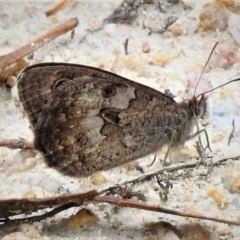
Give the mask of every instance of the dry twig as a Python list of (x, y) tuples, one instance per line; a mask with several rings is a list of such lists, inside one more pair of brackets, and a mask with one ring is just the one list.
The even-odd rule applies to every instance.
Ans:
[(77, 207), (79, 205), (74, 203), (73, 203), (70, 203), (57, 207), (50, 211), (41, 215), (39, 215), (31, 217), (21, 218), (11, 219), (7, 218), (3, 220), (0, 219), (0, 222), (4, 222), (3, 223), (8, 225), (8, 227), (12, 225), (24, 223), (30, 223), (43, 220), (53, 216), (63, 211), (73, 207)]
[[(43, 198), (30, 198), (10, 199), (6, 199), (0, 200), (0, 219), (3, 218), (9, 218), (9, 217), (17, 215), (26, 213), (30, 213), (43, 209), (54, 207), (61, 205), (64, 205), (69, 203), (73, 203), (79, 206), (85, 201), (89, 201), (99, 194), (96, 190), (90, 190), (90, 191), (77, 194), (62, 195), (62, 196)], [(5, 222), (5, 220), (0, 220), (1, 222)]]
[(232, 123), (232, 127), (233, 127), (228, 139), (228, 146), (230, 146), (231, 141), (234, 136), (235, 130), (235, 121), (233, 118)]
[(75, 28), (78, 24), (78, 19), (76, 18), (72, 18), (70, 19), (64, 23), (52, 29), (46, 33), (38, 37), (34, 40), (31, 42), (26, 44), (14, 51), (8, 54), (4, 55), (0, 57), (0, 71), (1, 71), (6, 67), (14, 63), (18, 60), (22, 58), (48, 43), (61, 35), (66, 33), (66, 32), (70, 31)]
[[(73, 207), (76, 207), (88, 202), (94, 202), (107, 203), (115, 205), (122, 207), (126, 207), (145, 210), (155, 212), (159, 212), (179, 216), (212, 221), (217, 222), (238, 226), (240, 226), (240, 223), (236, 221), (230, 221), (218, 218), (197, 215), (185, 213), (153, 205), (143, 203), (133, 200), (129, 199), (125, 199), (117, 197), (107, 196), (98, 196), (101, 194), (94, 190), (78, 194), (73, 194), (56, 197), (31, 199), (16, 199), (0, 200), (0, 221), (3, 224), (14, 224), (27, 223), (36, 221), (40, 221), (53, 216), (58, 213)], [(44, 209), (51, 207), (55, 207), (54, 209), (44, 214), (36, 216), (35, 213), (33, 217), (20, 218), (8, 218), (11, 216), (17, 215), (25, 213), (31, 213), (38, 210)]]
[(104, 203), (108, 203), (119, 206), (124, 207), (134, 208), (137, 209), (141, 209), (154, 212), (159, 212), (178, 216), (187, 217), (198, 219), (206, 220), (223, 223), (238, 226), (240, 226), (240, 223), (236, 221), (230, 221), (218, 218), (209, 217), (192, 214), (184, 213), (178, 211), (172, 210), (158, 206), (152, 205), (147, 204), (135, 201), (136, 200), (127, 199), (127, 200), (120, 198), (108, 196), (96, 196), (94, 200), (98, 202)]
[(129, 38), (126, 38), (123, 44), (124, 48), (125, 55), (128, 55), (128, 48)]
[(59, 3), (47, 11), (45, 13), (47, 17), (48, 17), (55, 14), (59, 11), (63, 9), (64, 7), (72, 2), (72, 0), (61, 0)]
[(18, 139), (20, 140), (0, 140), (0, 147), (6, 147), (12, 149), (32, 149), (30, 150), (34, 149), (33, 143), (29, 142), (27, 142), (27, 141), (23, 139)]

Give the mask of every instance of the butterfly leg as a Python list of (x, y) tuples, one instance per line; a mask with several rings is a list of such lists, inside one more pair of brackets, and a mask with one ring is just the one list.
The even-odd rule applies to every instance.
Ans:
[(171, 148), (172, 150), (173, 139), (175, 138), (176, 132), (177, 131), (174, 131), (169, 144), (167, 150), (166, 154), (165, 155), (163, 160), (160, 159), (160, 161), (163, 167), (166, 166), (172, 165), (171, 164), (171, 158), (169, 163), (168, 161), (167, 163), (167, 157), (169, 156), (170, 152)]
[[(212, 153), (212, 149), (211, 151), (209, 140), (207, 131), (204, 129), (198, 131), (197, 132), (192, 134), (188, 136), (187, 141), (199, 135), (199, 142), (201, 146), (201, 147), (204, 151), (208, 148)], [(207, 146), (204, 148), (201, 141), (200, 134), (201, 133), (204, 132), (205, 134), (205, 135), (207, 142)]]
[[(172, 163), (168, 163), (166, 162), (167, 156), (168, 156), (170, 151), (170, 147), (168, 147), (167, 154), (165, 154), (165, 156), (163, 160), (160, 159), (160, 163), (161, 162), (163, 166), (168, 166)], [(152, 166), (155, 162), (157, 158), (157, 156), (155, 153), (153, 161), (148, 165), (146, 166), (148, 167)]]
[[(161, 162), (163, 166), (167, 166), (171, 165), (171, 162), (167, 163), (169, 162), (166, 161), (168, 156), (169, 156), (171, 148), (172, 148), (173, 141), (177, 133), (176, 131), (173, 131), (173, 134), (172, 134), (170, 142), (167, 149), (167, 153), (165, 155), (163, 160), (160, 159), (160, 163)], [(152, 166), (156, 160), (157, 155), (155, 155), (153, 161), (148, 165), (146, 166), (148, 167)]]
[(205, 159), (202, 153), (203, 153), (203, 148), (200, 144), (199, 141), (197, 141), (195, 147), (200, 157), (200, 162), (196, 165), (199, 166), (199, 165), (204, 163), (204, 159)]
[[(204, 157), (202, 153), (208, 148), (212, 153), (212, 149), (211, 151), (209, 140), (207, 131), (205, 129), (201, 129), (203, 130), (200, 130), (195, 133), (188, 136), (187, 140), (189, 140), (197, 136), (198, 134), (199, 138), (199, 141), (197, 141), (195, 146), (197, 151), (199, 155), (201, 160), (199, 164), (203, 164), (204, 162)], [(207, 145), (204, 149), (202, 142), (201, 141), (200, 133), (201, 133), (204, 132), (205, 134), (206, 139), (207, 143)]]
[[(188, 136), (187, 141), (197, 136), (199, 136), (199, 144), (197, 145), (200, 151), (199, 152), (205, 151), (208, 148), (212, 153), (212, 149), (211, 151), (209, 140), (207, 131), (204, 129), (198, 131), (197, 132), (192, 134)], [(167, 163), (166, 161), (168, 156), (169, 156), (171, 148), (172, 148), (173, 139), (174, 139), (177, 133), (178, 132), (174, 131), (171, 138), (170, 142), (168, 146), (167, 153), (165, 155), (164, 160), (160, 160), (163, 166), (167, 166), (171, 164), (171, 162)], [(205, 134), (206, 139), (207, 143), (207, 145), (204, 149), (200, 136), (200, 132), (201, 133), (204, 132)], [(200, 158), (203, 159), (202, 156), (202, 154), (198, 154), (202, 157)], [(155, 162), (155, 159), (154, 160)]]
[(173, 133), (171, 137), (170, 143), (168, 145), (167, 151), (165, 155), (163, 160), (160, 160), (160, 163), (161, 161), (163, 167), (166, 166), (172, 165), (171, 164), (171, 159), (170, 162), (167, 162), (167, 158), (169, 155), (173, 145), (173, 142), (176, 136), (177, 132), (176, 130), (173, 130)]
[(148, 165), (146, 166), (148, 167), (152, 166), (155, 162), (157, 157), (157, 155), (155, 153), (153, 161)]

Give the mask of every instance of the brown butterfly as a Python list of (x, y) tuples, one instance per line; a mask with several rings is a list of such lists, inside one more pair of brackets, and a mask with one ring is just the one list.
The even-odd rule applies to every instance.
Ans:
[(204, 94), (198, 97), (193, 96), (190, 100), (178, 103), (165, 94), (107, 71), (102, 70), (87, 66), (63, 63), (44, 63), (29, 66), (20, 74), (18, 84), (19, 98), (30, 120), (35, 136), (34, 145), (43, 155), (48, 166), (55, 168), (64, 174), (77, 177), (88, 176), (98, 170), (106, 170), (135, 160), (161, 149), (164, 145), (169, 144), (174, 148), (182, 144), (191, 137), (192, 130), (196, 123), (197, 118), (203, 118), (207, 110), (207, 101)]

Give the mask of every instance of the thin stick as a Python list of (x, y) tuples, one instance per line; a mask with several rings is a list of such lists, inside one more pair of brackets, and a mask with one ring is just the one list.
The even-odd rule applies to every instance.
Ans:
[(25, 57), (26, 55), (30, 54), (39, 48), (45, 45), (56, 38), (65, 33), (72, 30), (73, 29), (77, 26), (79, 22), (77, 18), (72, 18), (70, 19), (64, 23), (52, 29), (46, 33), (38, 37), (34, 40), (31, 42), (26, 44), (14, 51), (8, 54), (4, 55), (0, 57), (0, 71), (6, 67), (14, 63), (21, 58)]
[[(168, 172), (168, 173), (173, 172), (180, 170), (192, 169), (193, 168), (199, 165), (199, 161), (196, 159), (192, 159), (192, 160), (186, 163), (180, 163), (169, 166), (163, 167), (162, 169), (155, 171), (149, 173), (143, 174), (135, 178), (119, 183), (118, 184), (117, 186), (115, 185), (108, 188), (102, 190), (100, 193), (101, 194), (105, 193), (114, 189), (119, 185), (134, 184), (136, 183), (145, 181), (163, 173)], [(220, 159), (213, 163), (213, 166), (221, 165), (225, 163), (230, 159), (233, 161), (239, 161), (240, 157), (240, 156), (236, 156), (234, 157), (230, 157), (222, 159)]]
[(25, 213), (29, 213), (43, 209), (48, 208), (55, 207), (60, 205), (64, 205), (70, 203), (75, 203), (79, 205), (80, 205), (86, 200), (90, 201), (92, 199), (97, 195), (100, 194), (95, 190), (89, 190), (91, 191), (75, 194), (71, 194), (54, 197), (40, 198), (24, 198), (6, 199), (0, 200), (0, 218), (8, 218), (12, 216), (21, 214)]
[(0, 222), (3, 222), (3, 224), (9, 226), (24, 223), (32, 223), (37, 221), (41, 221), (47, 218), (52, 217), (57, 214), (70, 208), (79, 206), (78, 204), (74, 203), (70, 203), (57, 207), (54, 209), (48, 212), (41, 215), (30, 217), (22, 218), (10, 219), (8, 218), (4, 220), (0, 220)]
[[(96, 196), (86, 196), (86, 198), (81, 198), (74, 202), (71, 201), (60, 206), (58, 206), (54, 209), (44, 214), (37, 216), (23, 218), (19, 218), (11, 219), (7, 217), (4, 219), (0, 219), (0, 220), (4, 225), (24, 223), (31, 223), (35, 221), (40, 221), (53, 216), (60, 212), (68, 209), (72, 207), (76, 207), (82, 205), (86, 201), (105, 203), (107, 203), (123, 207), (127, 207), (137, 209), (141, 209), (154, 212), (159, 212), (167, 214), (175, 215), (176, 216), (187, 217), (204, 220), (223, 223), (236, 226), (240, 226), (240, 223), (236, 221), (231, 221), (218, 218), (209, 217), (205, 216), (185, 213), (165, 208), (158, 206), (146, 204), (135, 200), (119, 198), (120, 197), (104, 196), (99, 196), (97, 192), (95, 192)], [(42, 199), (35, 199), (36, 202)], [(54, 197), (57, 198), (59, 197)]]
[(121, 198), (114, 197), (108, 196), (96, 196), (94, 200), (98, 202), (102, 202), (107, 203), (105, 202), (112, 204), (123, 207), (128, 207), (137, 209), (141, 209), (149, 211), (165, 213), (165, 214), (169, 214), (178, 216), (187, 217), (198, 219), (211, 221), (228, 224), (236, 226), (240, 226), (240, 224), (236, 221), (231, 221), (218, 218), (208, 217), (199, 215), (184, 213), (178, 211), (172, 210), (158, 206), (150, 205), (133, 200), (129, 199), (125, 200)]
[(235, 121), (233, 118), (232, 123), (232, 127), (233, 127), (228, 139), (228, 146), (230, 146), (230, 144), (235, 132)]
[(29, 142), (25, 141), (27, 140), (22, 139), (20, 140), (0, 140), (0, 147), (6, 147), (12, 149), (30, 149), (30, 150), (34, 149), (33, 143)]
[[(193, 168), (197, 165), (199, 161), (195, 160), (191, 160), (193, 161), (187, 163), (181, 164), (177, 164), (170, 166), (163, 167), (162, 169), (148, 173), (140, 175), (140, 176), (130, 180), (128, 180), (118, 184), (119, 185), (133, 184), (136, 183), (145, 181), (151, 178), (164, 173), (165, 172), (172, 172), (177, 171), (182, 169), (186, 169)], [(101, 194), (105, 193), (117, 187), (116, 185), (105, 189), (104, 189), (99, 193)]]
[(55, 14), (59, 11), (63, 9), (64, 7), (72, 2), (72, 0), (61, 0), (59, 3), (47, 11), (45, 13), (47, 17), (48, 17)]
[(124, 45), (124, 49), (125, 55), (128, 55), (128, 48), (129, 38), (126, 38), (126, 39), (123, 44)]

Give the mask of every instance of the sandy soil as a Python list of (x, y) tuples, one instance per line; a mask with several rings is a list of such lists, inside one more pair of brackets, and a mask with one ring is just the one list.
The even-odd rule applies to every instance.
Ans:
[[(6, 54), (72, 17), (77, 17), (80, 23), (76, 29), (74, 38), (68, 33), (58, 38), (35, 52), (30, 64), (42, 62), (65, 62), (82, 64), (103, 68), (161, 91), (168, 89), (181, 100), (192, 95), (198, 78), (215, 42), (220, 42), (208, 65), (200, 82), (197, 92), (206, 91), (239, 76), (239, 47), (230, 32), (229, 19), (235, 13), (239, 13), (239, 1), (233, 1), (235, 5), (218, 5), (213, 1), (181, 1), (176, 4), (171, 4), (166, 1), (161, 1), (161, 9), (156, 1), (144, 1), (149, 3), (141, 4), (130, 14), (137, 15), (129, 25), (124, 22), (112, 23), (113, 17), (104, 22), (119, 5), (122, 1), (74, 1), (54, 16), (46, 17), (45, 12), (58, 1), (16, 1), (1, 1), (0, 6), (0, 27), (1, 31), (0, 42), (0, 55)], [(154, 179), (135, 185), (133, 190), (140, 190), (146, 196), (148, 204), (154, 204), (184, 212), (238, 221), (240, 204), (239, 199), (239, 173), (240, 165), (235, 157), (240, 156), (239, 145), (239, 83), (233, 83), (209, 94), (209, 113), (207, 118), (199, 124), (206, 126), (213, 153), (206, 151), (205, 165), (201, 165), (190, 170), (185, 169), (177, 171), (172, 175), (167, 172), (164, 176), (168, 178), (173, 186), (169, 191), (168, 200), (164, 202), (159, 197), (160, 188)], [(126, 208), (118, 208), (105, 204), (91, 204), (85, 206), (100, 218), (96, 223), (75, 227), (68, 223), (71, 216), (80, 209), (73, 208), (44, 221), (16, 226), (1, 226), (0, 239), (160, 239), (240, 239), (240, 228), (224, 224)], [(75, 193), (94, 188), (100, 189), (142, 175), (132, 164), (104, 172), (106, 183), (94, 185), (91, 178), (75, 179), (61, 175), (53, 169), (48, 169), (39, 153), (8, 149), (1, 147), (0, 152), (0, 183), (1, 199), (27, 197), (40, 197), (55, 196), (66, 193)], [(15, 139), (24, 138), (32, 142), (33, 136), (26, 115), (23, 111), (17, 97), (17, 86), (10, 88), (1, 83), (0, 92), (0, 139)], [(196, 139), (186, 143), (184, 147), (170, 156), (174, 164), (183, 164), (199, 161), (199, 157), (194, 146)], [(157, 160), (152, 167), (147, 167), (154, 155), (137, 160), (146, 172), (151, 172), (161, 168), (161, 163)], [(170, 227), (162, 226), (161, 221), (170, 223), (183, 234), (181, 238)], [(234, 136), (229, 147), (228, 140), (234, 118), (235, 128)], [(128, 56), (124, 52), (123, 42), (129, 37)], [(174, 17), (178, 18), (166, 31), (162, 31), (166, 25)], [(225, 158), (230, 160), (211, 168), (213, 163)], [(166, 149), (158, 153), (158, 158), (163, 157)], [(210, 3), (207, 7), (203, 7), (203, 3)], [(239, 32), (234, 28), (237, 39)]]

